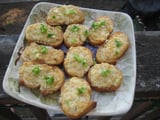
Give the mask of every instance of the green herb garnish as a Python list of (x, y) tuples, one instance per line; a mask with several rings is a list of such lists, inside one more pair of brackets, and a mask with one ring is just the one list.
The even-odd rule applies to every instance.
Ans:
[(64, 13), (67, 15), (77, 14), (77, 12), (75, 10), (71, 9), (68, 10)]
[(116, 51), (115, 54), (118, 55), (119, 55), (119, 51)]
[(40, 69), (39, 66), (35, 66), (32, 70), (33, 73), (37, 75), (42, 71)]
[(44, 76), (44, 80), (46, 81), (46, 84), (53, 84), (54, 82), (54, 77), (50, 76), (52, 77), (46, 76)]
[(43, 53), (48, 53), (48, 48), (45, 46), (41, 45), (40, 48), (40, 52)]
[(68, 105), (66, 106), (70, 106), (70, 102), (71, 101), (67, 100), (64, 102)]
[(83, 87), (77, 88), (78, 94), (83, 94), (86, 90), (86, 88), (82, 86)]
[(117, 48), (121, 47), (122, 43), (122, 42), (116, 39), (115, 40), (116, 47), (119, 47)]
[(86, 59), (85, 59), (81, 57), (77, 54), (76, 55), (75, 53), (74, 58), (77, 62), (82, 64), (83, 66), (87, 66), (87, 62)]
[(84, 34), (87, 38), (89, 34), (89, 31), (87, 30), (85, 30)]
[(97, 29), (105, 25), (106, 25), (106, 21), (101, 21), (99, 22), (94, 22), (91, 26), (91, 28), (96, 29)]
[(80, 28), (77, 26), (75, 25), (71, 27), (71, 31), (74, 32), (78, 32)]
[(55, 37), (55, 34), (51, 33), (48, 33), (47, 38)]
[(56, 16), (52, 16), (53, 19), (56, 19)]
[(103, 77), (107, 77), (111, 72), (110, 70), (103, 70), (102, 69), (101, 74)]
[(73, 44), (74, 44), (78, 41), (76, 39), (72, 39), (71, 42)]
[(41, 33), (46, 33), (48, 29), (46, 28), (48, 27), (43, 24), (42, 23), (40, 29)]
[(40, 53), (36, 53), (35, 56), (36, 60), (37, 59), (40, 57)]
[(117, 85), (120, 81), (120, 79), (115, 79), (114, 84)]

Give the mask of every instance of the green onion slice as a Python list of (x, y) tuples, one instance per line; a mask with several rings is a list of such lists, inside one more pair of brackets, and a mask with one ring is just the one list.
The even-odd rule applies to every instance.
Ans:
[(78, 94), (83, 94), (86, 90), (86, 88), (82, 86), (83, 87), (77, 88)]
[(104, 77), (106, 77), (112, 72), (109, 70), (105, 70), (107, 69), (101, 71), (101, 75)]
[(47, 38), (55, 37), (55, 34), (51, 33), (48, 33)]
[(86, 59), (83, 58), (77, 54), (76, 55), (75, 53), (74, 58), (77, 62), (82, 64), (83, 66), (87, 66), (87, 62)]
[(116, 39), (115, 40), (116, 47), (118, 47), (118, 48), (122, 46), (122, 42)]
[(32, 70), (33, 73), (37, 75), (42, 71), (40, 69), (39, 66), (35, 66)]
[(87, 38), (89, 34), (89, 31), (87, 30), (85, 30), (84, 34)]
[(66, 15), (70, 15), (77, 14), (76, 10), (72, 9), (70, 9), (65, 12)]
[(54, 82), (54, 77), (50, 76), (52, 77), (46, 75), (45, 77), (44, 75), (44, 79), (46, 82), (46, 84), (53, 84)]
[(106, 25), (106, 21), (101, 21), (97, 22), (93, 22), (93, 25), (92, 23), (91, 28), (96, 29), (97, 29), (105, 25)]
[(48, 28), (47, 30), (47, 28), (48, 27), (43, 24), (41, 24), (40, 29), (41, 33), (47, 33)]
[(48, 53), (48, 48), (45, 46), (41, 45), (40, 48), (40, 52), (45, 54)]
[(71, 31), (74, 32), (78, 32), (80, 28), (77, 26), (75, 25), (71, 27)]

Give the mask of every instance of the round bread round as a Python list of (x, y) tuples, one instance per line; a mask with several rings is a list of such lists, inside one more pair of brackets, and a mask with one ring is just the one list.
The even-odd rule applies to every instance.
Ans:
[(119, 70), (114, 66), (107, 63), (102, 63), (100, 64), (95, 64), (89, 71), (88, 76), (88, 80), (90, 84), (93, 89), (99, 92), (114, 91), (118, 89), (120, 86), (122, 82), (123, 78), (121, 71)]
[(96, 103), (92, 101), (91, 100), (91, 89), (89, 85), (86, 81), (86, 80), (80, 78), (74, 77), (71, 78), (65, 82), (61, 89), (60, 100), (60, 104), (63, 111), (67, 116), (73, 119), (79, 118), (81, 117), (90, 111), (94, 108), (96, 107)]
[(106, 40), (106, 41), (103, 45), (99, 47), (96, 54), (96, 58), (99, 63), (105, 62), (108, 63), (115, 63), (119, 58), (123, 56), (123, 55), (127, 50), (129, 46), (129, 42), (128, 37), (125, 33), (121, 32), (116, 32), (112, 34), (109, 38), (109, 40)]
[(35, 64), (31, 62), (24, 62), (22, 66), (19, 69), (19, 83), (28, 87), (29, 88), (39, 88), (41, 93), (44, 95), (51, 94), (55, 91), (59, 90), (64, 82), (64, 74), (60, 68), (54, 66), (54, 67), (49, 66), (46, 64)]
[(69, 5), (63, 5), (63, 6), (51, 8), (48, 13), (47, 16), (46, 20), (48, 24), (53, 25), (65, 25), (74, 24), (83, 23), (85, 17), (83, 13), (77, 6)]
[(39, 45), (35, 43), (31, 43), (30, 45), (26, 47), (24, 51), (23, 51), (21, 56), (23, 60), (23, 61), (28, 62), (30, 61), (38, 63), (43, 63), (51, 65), (58, 65), (62, 63), (64, 59), (64, 52), (62, 50), (58, 50), (51, 47), (40, 45)]
[(113, 23), (110, 17), (106, 16), (100, 16), (102, 17), (98, 17), (95, 21), (96, 22), (93, 22), (89, 32), (89, 40), (90, 44), (95, 45), (99, 45), (103, 44), (113, 30)]
[(80, 46), (76, 47), (71, 47), (67, 53), (66, 58), (64, 60), (64, 67), (66, 72), (71, 76), (79, 77), (83, 77), (86, 72), (87, 74), (87, 72), (92, 64), (93, 64), (92, 52), (87, 48), (85, 47)]
[(89, 33), (88, 28), (86, 26), (78, 24), (71, 24), (73, 25), (69, 25), (66, 30), (64, 34), (64, 42), (67, 47), (76, 46), (82, 45), (86, 40)]
[(52, 26), (45, 24), (47, 23), (34, 23), (36, 24), (32, 24), (28, 26), (27, 25), (26, 32), (26, 39), (29, 43), (34, 42), (39, 43), (45, 45), (56, 47), (58, 47), (63, 41), (63, 34), (61, 29), (57, 27), (50, 27)]

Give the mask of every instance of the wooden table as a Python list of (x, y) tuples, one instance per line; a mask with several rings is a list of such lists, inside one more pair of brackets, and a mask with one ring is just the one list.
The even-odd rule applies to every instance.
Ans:
[[(160, 31), (135, 31), (136, 43), (137, 65), (137, 74), (135, 94), (134, 104), (131, 110), (125, 115), (121, 117), (122, 120), (133, 119), (140, 115), (144, 114), (146, 118), (144, 119), (151, 119), (155, 118), (160, 117), (160, 104), (158, 103), (160, 100)], [(0, 120), (5, 116), (12, 120), (14, 115), (15, 120), (21, 119), (14, 114), (14, 113), (10, 108), (16, 105), (29, 108), (34, 113), (36, 117), (40, 120), (50, 119), (47, 114), (45, 110), (34, 107), (23, 103), (14, 99), (9, 96), (3, 91), (2, 84), (4, 75), (11, 56), (17, 40), (24, 23), (32, 7), (36, 2), (27, 2), (23, 3), (17, 2), (19, 3), (13, 3), (5, 4), (7, 3), (0, 4), (0, 13), (2, 14), (14, 8), (23, 9), (26, 14), (22, 14), (24, 19), (17, 24), (15, 20), (11, 25), (2, 25), (2, 21), (0, 21), (0, 63)], [(112, 2), (109, 0), (100, 0), (97, 2), (92, 2), (89, 0), (80, 1), (70, 0), (64, 0), (60, 1), (58, 0), (53, 1), (56, 3), (68, 4), (68, 3), (77, 5), (79, 6), (92, 8), (108, 10), (115, 10), (117, 11), (124, 5), (125, 1), (121, 0), (118, 1), (114, 0)], [(146, 114), (147, 109), (148, 110), (153, 111), (149, 114)], [(152, 109), (157, 106), (156, 110)], [(0, 20), (3, 18), (0, 16)], [(107, 119), (106, 117), (102, 119)], [(23, 18), (18, 18), (21, 19)]]

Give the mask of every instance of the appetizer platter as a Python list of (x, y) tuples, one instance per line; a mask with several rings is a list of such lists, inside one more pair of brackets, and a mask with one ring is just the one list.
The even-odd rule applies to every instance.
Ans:
[(19, 100), (35, 106), (50, 110), (57, 113), (63, 113), (72, 119), (76, 119), (85, 115), (103, 116), (104, 115), (116, 115), (126, 113), (132, 105), (134, 96), (136, 77), (136, 56), (134, 32), (132, 20), (128, 15), (124, 13), (83, 8), (72, 5), (62, 5), (44, 2), (40, 2), (34, 6), (19, 37), (3, 81), (3, 87), (6, 93)]

